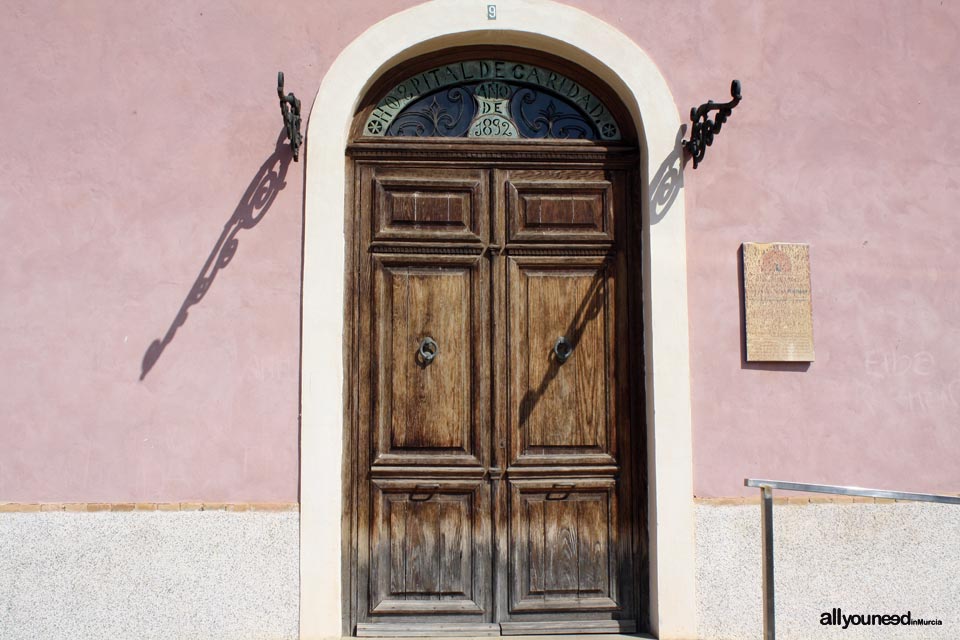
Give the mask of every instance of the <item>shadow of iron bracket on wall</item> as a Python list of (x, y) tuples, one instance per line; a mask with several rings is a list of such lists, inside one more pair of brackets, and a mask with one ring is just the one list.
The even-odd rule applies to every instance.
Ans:
[(299, 149), (302, 143), (301, 124), (301, 102), (292, 92), (284, 96), (284, 75), (281, 70), (278, 75), (277, 91), (280, 103), (280, 107), (287, 138), (290, 142), (290, 146), (293, 156), (294, 161), (298, 161)]
[[(741, 102), (741, 84), (739, 80), (733, 80), (731, 86), (731, 95), (733, 99), (729, 102), (718, 104), (711, 100), (699, 106), (691, 109), (691, 120), (693, 124), (690, 139), (683, 141), (683, 148), (692, 156), (694, 170), (704, 158), (706, 147), (711, 146), (715, 135), (719, 133), (723, 124), (731, 114), (733, 109)], [(716, 120), (711, 120), (709, 116), (711, 111), (717, 111)]]

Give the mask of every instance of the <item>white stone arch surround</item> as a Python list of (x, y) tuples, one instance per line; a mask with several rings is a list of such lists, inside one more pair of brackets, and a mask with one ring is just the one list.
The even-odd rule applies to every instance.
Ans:
[[(301, 459), (300, 632), (303, 639), (340, 637), (343, 629), (342, 556), (344, 377), (345, 210), (346, 148), (351, 120), (364, 93), (382, 73), (410, 58), (447, 47), (477, 44), (512, 45), (545, 51), (573, 61), (607, 82), (629, 109), (640, 137), (643, 184), (644, 256), (643, 269), (647, 422), (648, 527), (650, 538), (650, 607), (652, 630), (660, 639), (696, 637), (693, 497), (685, 221), (678, 148), (681, 121), (670, 90), (655, 64), (637, 44), (608, 24), (580, 10), (547, 0), (434, 0), (393, 15), (368, 29), (341, 52), (323, 79), (311, 112), (307, 134), (303, 284), (301, 390)], [(497, 4), (497, 20), (487, 19), (487, 4)]]

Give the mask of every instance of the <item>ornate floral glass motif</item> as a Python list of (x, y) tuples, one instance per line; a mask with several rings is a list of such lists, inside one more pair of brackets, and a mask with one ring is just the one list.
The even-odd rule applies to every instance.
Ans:
[(419, 100), (405, 108), (393, 122), (385, 135), (390, 136), (446, 137), (461, 137), (465, 135), (476, 110), (472, 93), (462, 88), (458, 87), (451, 89), (442, 89)]
[(436, 68), (411, 77), (396, 86), (378, 103), (365, 124), (364, 136), (465, 137), (503, 139), (563, 139), (620, 140), (620, 128), (604, 104), (580, 84), (558, 73), (532, 65), (494, 60), (463, 62)]

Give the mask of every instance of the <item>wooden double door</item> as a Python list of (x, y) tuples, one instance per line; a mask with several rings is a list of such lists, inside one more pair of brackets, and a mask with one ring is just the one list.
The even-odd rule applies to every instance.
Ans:
[(640, 279), (631, 280), (630, 171), (601, 162), (576, 166), (493, 162), (424, 161), (358, 161), (354, 162), (357, 218), (357, 361), (354, 519), (353, 618), (357, 635), (481, 635), (634, 631), (640, 607), (642, 551), (639, 498), (642, 383), (636, 351), (640, 323), (630, 326), (631, 286), (639, 297)]

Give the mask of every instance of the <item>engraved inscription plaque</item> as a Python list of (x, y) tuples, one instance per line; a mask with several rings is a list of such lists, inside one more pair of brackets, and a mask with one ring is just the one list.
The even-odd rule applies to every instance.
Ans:
[(813, 327), (810, 276), (809, 245), (785, 243), (743, 243), (743, 275), (746, 333), (746, 361), (813, 362), (814, 358)]

